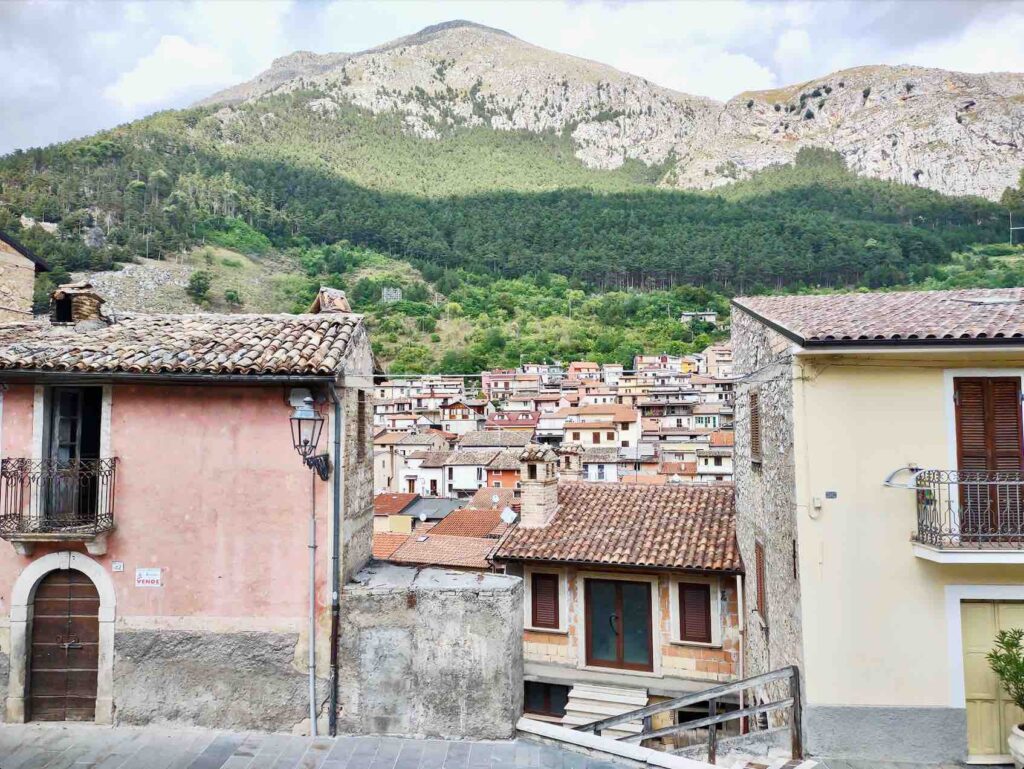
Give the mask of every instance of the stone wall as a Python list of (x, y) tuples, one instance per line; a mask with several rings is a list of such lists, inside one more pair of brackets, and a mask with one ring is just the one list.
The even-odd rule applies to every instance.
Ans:
[(364, 327), (360, 326), (351, 340), (347, 356), (345, 381), (338, 391), (342, 398), (345, 426), (342, 450), (344, 459), (343, 476), (343, 516), (341, 528), (341, 585), (347, 582), (368, 563), (372, 550), (374, 481), (373, 472), (373, 432), (372, 379), (373, 367), (368, 336)]
[(423, 570), (373, 563), (343, 589), (341, 607), (342, 622), (339, 646), (339, 732), (483, 739), (510, 738), (522, 710), (523, 587), (520, 579), (494, 574), (472, 574), (430, 569)]
[[(223, 729), (285, 731), (308, 727), (308, 677), (295, 658), (298, 634), (283, 632), (206, 633), (160, 629), (156, 630), (118, 630), (115, 635), (114, 694), (116, 723), (125, 724), (167, 723)], [(327, 697), (327, 681), (319, 678), (320, 699)]]
[(0, 239), (0, 322), (22, 321), (31, 319), (32, 303), (35, 272), (35, 264), (12, 247)]
[[(737, 536), (746, 571), (745, 592), (746, 661), (745, 675), (750, 676), (802, 662), (799, 587), (795, 563), (797, 538), (795, 469), (793, 447), (793, 369), (789, 341), (737, 308), (732, 318), (732, 341), (734, 353), (734, 373), (741, 378), (737, 383), (736, 401), (734, 477), (736, 485)], [(749, 396), (752, 391), (758, 392), (761, 429), (762, 458), (760, 462), (753, 461), (750, 454)], [(767, 625), (757, 613), (757, 578), (755, 564), (755, 542), (760, 542), (765, 554)]]

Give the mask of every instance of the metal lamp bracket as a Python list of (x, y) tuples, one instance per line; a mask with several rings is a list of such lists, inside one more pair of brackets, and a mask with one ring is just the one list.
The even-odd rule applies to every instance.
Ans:
[(322, 481), (328, 480), (330, 473), (330, 462), (328, 454), (322, 454), (305, 458), (305, 464), (316, 472)]

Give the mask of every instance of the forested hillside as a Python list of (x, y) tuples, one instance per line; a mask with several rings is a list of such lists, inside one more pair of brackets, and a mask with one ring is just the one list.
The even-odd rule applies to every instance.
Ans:
[(595, 287), (661, 287), (684, 283), (737, 292), (804, 285), (886, 285), (914, 278), (968, 243), (994, 241), (1005, 232), (1005, 210), (979, 198), (949, 198), (924, 189), (856, 177), (845, 170), (839, 157), (819, 150), (803, 150), (795, 168), (765, 171), (716, 194), (668, 191), (652, 187), (658, 172), (636, 162), (613, 171), (588, 170), (575, 159), (564, 137), (466, 128), (434, 141), (409, 136), (393, 114), (373, 115), (352, 105), (338, 107), (329, 117), (311, 107), (322, 95), (311, 90), (270, 97), (226, 112), (205, 108), (165, 113), (86, 139), (0, 158), (0, 199), (8, 219), (22, 214), (61, 225), (55, 237), (22, 233), (42, 254), (69, 268), (99, 267), (138, 255), (173, 253), (210, 237), (236, 237), (244, 229), (254, 249), (300, 247), (345, 240), (424, 265), (516, 277), (546, 270)]

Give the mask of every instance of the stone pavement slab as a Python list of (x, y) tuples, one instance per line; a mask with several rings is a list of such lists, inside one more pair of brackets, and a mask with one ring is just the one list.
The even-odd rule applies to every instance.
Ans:
[[(279, 734), (247, 733), (159, 727), (106, 727), (89, 724), (30, 724), (22, 725), (0, 725), (0, 769), (621, 769), (626, 764), (590, 757), (556, 747), (521, 739), (505, 742), (480, 742), (404, 739), (389, 737), (349, 736), (334, 738), (313, 738)], [(855, 769), (837, 766), (832, 769)]]
[(966, 765), (955, 763), (945, 763), (941, 764), (929, 763), (887, 762), (863, 759), (852, 759), (822, 758), (814, 757), (822, 769), (963, 769)]

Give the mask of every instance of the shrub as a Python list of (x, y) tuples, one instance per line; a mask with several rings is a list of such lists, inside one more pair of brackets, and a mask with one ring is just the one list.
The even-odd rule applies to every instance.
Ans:
[(754, 105), (754, 101), (753, 99), (749, 99), (746, 105), (748, 109), (752, 109), (753, 105)]
[(221, 264), (226, 267), (233, 268), (239, 268), (243, 267), (242, 260), (226, 257), (221, 259)]
[(239, 292), (237, 289), (227, 289), (224, 293), (224, 299), (229, 305), (236, 306), (242, 306), (243, 301)]
[(1002, 630), (997, 633), (995, 641), (995, 648), (987, 654), (987, 659), (990, 667), (1000, 680), (1003, 686), (1017, 707), (1024, 708), (1024, 649), (1021, 644), (1024, 639), (1024, 629), (1015, 628), (1008, 630)]
[(862, 90), (863, 99), (866, 100), (868, 99), (871, 93), (871, 87), (867, 87)]
[(806, 120), (810, 119), (814, 119), (815, 115), (813, 111), (809, 108), (805, 111), (803, 118)]
[(186, 289), (186, 293), (196, 301), (199, 302), (205, 300), (208, 295), (211, 283), (211, 277), (209, 273), (202, 270), (191, 273)]

